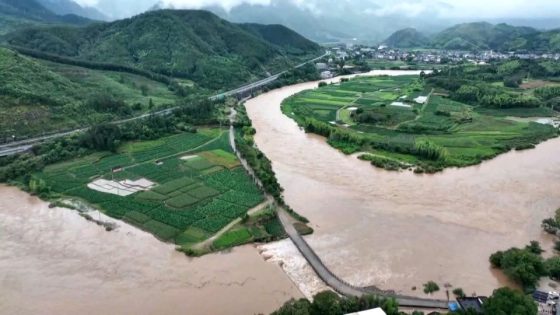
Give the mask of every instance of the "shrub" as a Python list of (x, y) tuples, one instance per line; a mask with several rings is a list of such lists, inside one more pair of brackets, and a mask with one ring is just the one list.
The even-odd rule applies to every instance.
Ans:
[(461, 298), (466, 296), (462, 288), (455, 288), (452, 292), (455, 296)]
[(483, 304), (484, 314), (504, 314), (527, 315), (536, 315), (538, 310), (537, 305), (530, 296), (527, 296), (520, 292), (507, 288), (502, 288), (494, 291), (493, 295)]
[(490, 256), (490, 261), (494, 267), (502, 269), (503, 271), (510, 279), (526, 288), (533, 288), (536, 284), (541, 276), (546, 275), (546, 270), (544, 262), (542, 258), (539, 254), (535, 254), (536, 249), (530, 245), (523, 249), (512, 248), (504, 252), (499, 251)]
[(417, 141), (415, 148), (417, 155), (426, 158), (430, 160), (444, 160), (447, 154), (444, 148), (439, 146), (433, 142), (425, 140)]
[(548, 274), (551, 278), (556, 279), (560, 279), (560, 257), (556, 256), (550, 258), (545, 261), (545, 266)]
[(429, 294), (439, 291), (440, 289), (438, 285), (438, 284), (433, 281), (428, 281), (427, 283), (423, 284), (424, 289), (424, 293)]

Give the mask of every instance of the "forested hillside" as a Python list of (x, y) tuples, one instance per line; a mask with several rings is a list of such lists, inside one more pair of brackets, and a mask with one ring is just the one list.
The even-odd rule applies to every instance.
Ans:
[(430, 40), (424, 35), (415, 29), (413, 28), (407, 28), (398, 31), (394, 33), (383, 42), (390, 47), (399, 48), (409, 48), (424, 47), (429, 44)]
[(283, 70), (292, 65), (321, 53), (320, 47), (286, 28), (275, 26), (242, 26), (228, 22), (206, 11), (186, 10), (163, 10), (146, 13), (132, 18), (109, 23), (99, 23), (80, 28), (69, 27), (36, 28), (19, 31), (8, 35), (7, 42), (12, 45), (81, 60), (110, 63), (130, 66), (163, 74), (192, 80), (204, 87), (217, 90), (236, 86), (276, 71)]
[(0, 48), (0, 125), (0, 141), (13, 135), (20, 137), (67, 129), (79, 128), (84, 126), (140, 114), (161, 106), (174, 105), (176, 100), (174, 93), (169, 90), (167, 85), (138, 76), (124, 73), (92, 70), (36, 60), (20, 55), (13, 51)]
[(486, 50), (509, 51), (560, 51), (560, 30), (541, 31), (528, 27), (520, 27), (503, 24), (494, 25), (486, 22), (479, 22), (477, 23), (469, 23), (459, 24), (442, 31), (429, 38), (412, 29), (404, 29), (394, 33), (384, 41), (388, 46), (396, 48), (428, 48), (458, 50)]
[(526, 27), (516, 27), (505, 24), (494, 25), (487, 23), (467, 23), (465, 24), (460, 24), (445, 30), (435, 36), (433, 40), (432, 45), (437, 48), (454, 49), (490, 49), (505, 50), (522, 49), (527, 47), (528, 39), (538, 35), (538, 31), (532, 28)]
[(43, 6), (58, 15), (63, 15), (72, 14), (88, 18), (94, 20), (105, 20), (108, 18), (96, 9), (91, 7), (84, 7), (80, 5), (72, 0), (38, 0)]
[(65, 15), (57, 15), (45, 7), (39, 2), (35, 0), (0, 0), (0, 35), (5, 34), (20, 29), (32, 26), (55, 24), (62, 24), (83, 25), (89, 23), (90, 20), (73, 14)]
[(250, 23), (248, 24), (239, 24), (243, 29), (251, 33), (261, 39), (274, 45), (290, 54), (297, 55), (306, 55), (309, 51), (313, 52), (318, 50), (317, 44), (308, 40), (292, 30), (282, 25), (267, 25)]

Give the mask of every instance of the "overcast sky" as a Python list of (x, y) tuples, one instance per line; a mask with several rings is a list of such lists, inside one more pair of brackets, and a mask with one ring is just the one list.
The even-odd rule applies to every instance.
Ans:
[[(403, 15), (412, 17), (429, 14), (442, 18), (488, 19), (505, 18), (549, 18), (560, 17), (560, 0), (336, 0), (342, 2), (350, 2), (354, 6), (362, 6), (364, 14), (383, 16), (395, 14)], [(237, 5), (244, 3), (268, 5), (272, 1), (283, 1), (295, 3), (302, 7), (313, 8), (315, 14), (323, 14), (322, 10), (329, 10), (325, 5), (325, 0), (160, 0), (167, 5), (171, 5), (176, 8), (199, 8), (209, 5), (219, 5), (228, 10)], [(110, 12), (115, 16), (122, 16), (141, 12), (161, 1), (155, 0), (74, 0), (82, 5), (93, 6), (98, 6), (102, 9), (113, 8), (119, 12)]]

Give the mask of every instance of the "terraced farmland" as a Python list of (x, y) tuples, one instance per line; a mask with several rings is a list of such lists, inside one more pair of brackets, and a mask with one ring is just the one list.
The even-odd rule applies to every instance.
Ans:
[[(304, 91), (285, 100), (282, 105), (282, 111), (295, 120), (309, 132), (316, 133), (327, 137), (330, 144), (346, 153), (365, 152), (361, 157), (376, 166), (392, 170), (412, 168), (419, 172), (432, 172), (455, 166), (459, 167), (476, 164), (513, 148), (530, 148), (535, 144), (557, 135), (557, 130), (551, 126), (530, 122), (523, 122), (509, 119), (497, 109), (492, 111), (451, 100), (443, 95), (436, 95), (433, 88), (425, 85), (424, 81), (417, 76), (397, 76), (358, 77), (338, 84), (331, 84), (312, 90)], [(513, 112), (503, 109), (508, 113)]]
[[(247, 211), (263, 202), (263, 195), (243, 169), (229, 146), (227, 133), (208, 129), (193, 133), (185, 133), (157, 140), (123, 144), (117, 153), (96, 153), (76, 160), (48, 166), (40, 173), (32, 175), (38, 178), (44, 179), (52, 192), (81, 199), (96, 207), (111, 216), (128, 222), (155, 235), (162, 240), (173, 242), (179, 245), (188, 246), (205, 239), (219, 231), (231, 222), (245, 215)], [(142, 179), (155, 183), (155, 187), (126, 196), (98, 191), (90, 188), (86, 185), (99, 177), (111, 182)], [(220, 243), (219, 248), (223, 248), (224, 243)]]

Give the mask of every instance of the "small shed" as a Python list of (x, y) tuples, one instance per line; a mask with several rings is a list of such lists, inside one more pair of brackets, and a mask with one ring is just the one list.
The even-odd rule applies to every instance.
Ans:
[(487, 299), (487, 297), (464, 297), (462, 298), (458, 298), (457, 301), (461, 307), (465, 311), (470, 309), (476, 312), (477, 313), (482, 314), (483, 310), (482, 306)]
[(360, 311), (355, 313), (345, 314), (348, 315), (388, 315), (380, 308), (374, 308), (376, 309), (364, 310), (366, 311)]

